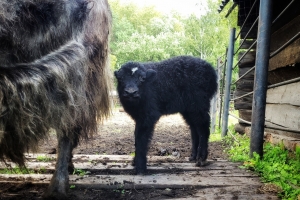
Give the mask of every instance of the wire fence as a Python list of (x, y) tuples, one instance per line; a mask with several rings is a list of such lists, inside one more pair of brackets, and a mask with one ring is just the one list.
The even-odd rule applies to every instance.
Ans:
[[(253, 90), (241, 95), (233, 97), (229, 96), (236, 91), (232, 91), (231, 88), (237, 88), (237, 84), (243, 80), (245, 80), (246, 76), (255, 71), (255, 64), (248, 70), (243, 74), (240, 75), (238, 79), (232, 82), (230, 78), (232, 77), (225, 73), (231, 73), (235, 68), (239, 66), (248, 54), (257, 51), (257, 47), (258, 39), (254, 38), (250, 40), (249, 41), (248, 36), (254, 31), (258, 32), (259, 13), (254, 21), (252, 18), (253, 24), (249, 27), (248, 32), (243, 34), (243, 38), (239, 44), (237, 49), (230, 55), (228, 49), (232, 48), (240, 41), (239, 37), (241, 37), (242, 33), (245, 29), (246, 24), (249, 25), (250, 14), (253, 18), (253, 12), (258, 5), (259, 1), (255, 0), (246, 17), (243, 23), (240, 27), (240, 30), (234, 38), (233, 44), (230, 44), (230, 42), (225, 54), (218, 59), (218, 63), (220, 59), (225, 61), (221, 64), (217, 66), (219, 74), (220, 79), (219, 106), (220, 104), (219, 113), (219, 127), (222, 127), (222, 136), (226, 135), (228, 123), (228, 118), (226, 122), (226, 117), (230, 116), (236, 119), (245, 124), (251, 125), (251, 122), (241, 118), (235, 115), (225, 108), (227, 103), (237, 101), (254, 94), (255, 91)], [(298, 32), (285, 43), (277, 49), (269, 54), (269, 59), (275, 56), (296, 40), (300, 37), (300, 32)], [(270, 25), (274, 25), (293, 4), (296, 0), (292, 0), (274, 19)], [(277, 87), (300, 81), (300, 78), (296, 78), (290, 80), (275, 84), (266, 86), (268, 89)], [(300, 133), (300, 131), (290, 128), (267, 125), (263, 127), (267, 128), (286, 131), (297, 133)], [(226, 62), (231, 59), (230, 56), (234, 57), (239, 54), (241, 55), (235, 64), (235, 65)], [(248, 39), (248, 46), (250, 41), (250, 45), (246, 50), (244, 47)], [(226, 85), (229, 81), (230, 88), (229, 86), (229, 91), (226, 91)], [(228, 67), (230, 69), (227, 71)], [(235, 33), (235, 29), (233, 32)]]

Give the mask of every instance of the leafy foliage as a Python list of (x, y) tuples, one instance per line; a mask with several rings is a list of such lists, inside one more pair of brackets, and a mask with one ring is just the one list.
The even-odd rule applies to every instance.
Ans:
[(85, 170), (81, 169), (74, 169), (73, 174), (74, 175), (78, 175), (82, 176), (86, 175), (87, 172)]
[(233, 134), (235, 135), (227, 136), (224, 140), (227, 148), (226, 149), (232, 161), (240, 161), (244, 163), (243, 167), (250, 169), (256, 172), (260, 175), (263, 182), (268, 183), (273, 183), (281, 188), (279, 195), (283, 199), (287, 199), (291, 200), (300, 198), (300, 173), (299, 175), (300, 167), (300, 149), (298, 146), (295, 152), (290, 152), (284, 148), (283, 144), (279, 145), (272, 145), (269, 143), (264, 144), (264, 155), (262, 159), (254, 152), (253, 158), (249, 158), (249, 153), (250, 139), (246, 136), (242, 136), (238, 134)]
[(113, 15), (113, 26), (111, 42), (111, 52), (116, 58), (113, 69), (118, 69), (124, 63), (128, 61), (139, 61), (143, 62), (150, 61), (157, 61), (180, 55), (191, 55), (200, 57), (214, 64), (218, 56), (224, 54), (226, 46), (228, 42), (228, 38), (230, 27), (236, 25), (236, 17), (234, 16), (225, 20), (224, 15), (217, 12), (218, 3), (214, 0), (208, 0), (208, 8), (205, 15), (203, 15), (199, 18), (194, 15), (187, 17), (183, 17), (176, 13), (169, 15), (162, 14), (153, 7), (145, 7), (141, 8), (131, 3), (127, 4), (122, 4), (117, 0), (109, 0), (111, 6)]

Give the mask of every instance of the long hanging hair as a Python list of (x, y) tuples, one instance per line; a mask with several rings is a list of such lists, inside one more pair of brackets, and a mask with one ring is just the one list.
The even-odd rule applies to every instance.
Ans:
[(110, 103), (109, 94), (111, 77), (108, 65), (108, 45), (111, 22), (111, 14), (107, 0), (0, 0), (0, 158), (3, 162), (6, 158), (24, 167), (24, 153), (29, 150), (36, 150), (39, 140), (46, 138), (50, 128), (55, 129), (58, 135), (66, 135), (75, 142), (80, 137), (86, 138), (97, 131), (97, 123), (109, 114)]

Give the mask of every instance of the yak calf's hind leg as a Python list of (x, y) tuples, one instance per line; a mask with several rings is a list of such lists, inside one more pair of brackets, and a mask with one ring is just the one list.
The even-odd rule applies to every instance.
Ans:
[(197, 120), (195, 121), (196, 116), (195, 115), (194, 117), (195, 113), (184, 112), (186, 113), (181, 113), (187, 124), (189, 125), (191, 134), (192, 148), (191, 156), (189, 157), (189, 161), (196, 161), (196, 159), (198, 152), (199, 141), (199, 137), (197, 129), (197, 124), (196, 126)]
[(44, 199), (54, 199), (56, 200), (67, 199), (67, 192), (69, 188), (69, 171), (74, 169), (74, 167), (72, 163), (72, 152), (73, 148), (77, 145), (79, 139), (75, 138), (73, 142), (71, 139), (64, 135), (62, 136), (58, 136), (58, 152), (55, 171), (52, 178), (50, 182), (50, 184), (44, 195)]
[(210, 117), (208, 113), (203, 114), (196, 112), (183, 112), (185, 113), (181, 113), (183, 117), (187, 123), (190, 127), (192, 144), (192, 152), (189, 161), (196, 161), (196, 166), (203, 166), (207, 164), (206, 161), (208, 154), (208, 142), (210, 131), (209, 133), (210, 121)]
[(204, 114), (200, 115), (201, 117), (199, 121), (200, 121), (197, 125), (197, 130), (199, 138), (199, 144), (197, 152), (196, 162), (196, 166), (204, 166), (208, 164), (206, 161), (206, 160), (208, 156), (208, 143), (210, 132), (210, 117), (208, 113), (202, 113)]

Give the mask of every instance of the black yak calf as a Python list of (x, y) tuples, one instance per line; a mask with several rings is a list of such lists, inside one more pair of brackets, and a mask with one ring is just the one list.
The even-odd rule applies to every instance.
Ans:
[(179, 56), (161, 62), (153, 63), (145, 63), (129, 62), (125, 64), (117, 71), (114, 72), (118, 82), (117, 88), (120, 100), (125, 110), (135, 121), (135, 154), (134, 163), (137, 174), (144, 174), (146, 171), (146, 157), (150, 140), (156, 123), (162, 115), (166, 115), (180, 112), (190, 128), (192, 141), (192, 151), (190, 161), (196, 161), (197, 166), (203, 165), (207, 158), (210, 121), (209, 111), (210, 109), (210, 101), (217, 89), (217, 77), (215, 71), (210, 64), (196, 57), (184, 56)]
[(77, 146), (80, 138), (86, 138), (97, 130), (98, 121), (109, 114), (109, 84), (111, 77), (107, 66), (108, 46), (108, 37), (111, 24), (111, 14), (107, 0), (0, 0), (0, 137), (0, 160), (4, 161), (8, 159), (24, 167), (25, 163), (24, 153), (31, 149), (35, 150), (40, 140), (46, 138), (51, 128), (56, 130), (58, 141), (58, 152), (56, 168), (49, 187), (44, 196), (50, 199), (67, 199), (68, 179), (68, 167), (72, 168), (72, 149)]

